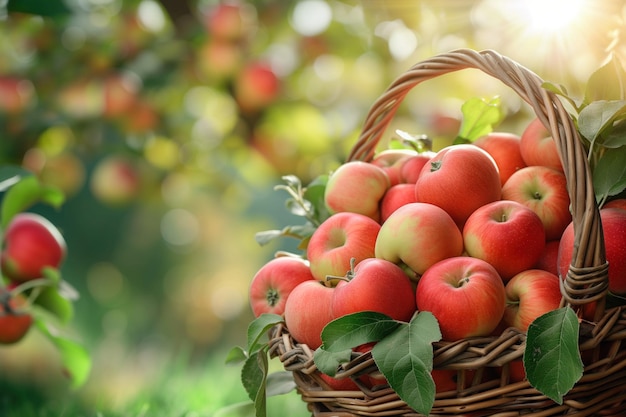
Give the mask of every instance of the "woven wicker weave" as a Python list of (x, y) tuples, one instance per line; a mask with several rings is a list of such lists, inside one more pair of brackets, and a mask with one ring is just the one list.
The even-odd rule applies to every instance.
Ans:
[[(572, 262), (562, 287), (562, 305), (570, 305), (576, 310), (591, 302), (597, 302), (595, 321), (581, 323), (579, 346), (586, 363), (583, 376), (565, 397), (562, 405), (557, 404), (536, 390), (526, 381), (511, 383), (509, 379), (509, 364), (522, 358), (527, 335), (514, 329), (506, 329), (500, 336), (464, 339), (456, 342), (439, 342), (434, 344), (434, 368), (457, 370), (457, 390), (437, 394), (431, 415), (436, 416), (462, 415), (511, 417), (516, 416), (626, 416), (626, 308), (605, 309), (605, 302), (608, 289), (608, 266), (606, 262), (601, 224), (585, 153), (572, 120), (556, 96), (542, 88), (542, 80), (529, 70), (496, 52), (462, 49), (439, 55), (415, 65), (395, 80), (370, 109), (361, 134), (348, 159), (369, 161), (373, 158), (376, 147), (402, 101), (412, 88), (424, 81), (449, 73), (468, 68), (477, 69), (509, 86), (531, 107), (536, 115), (550, 130), (559, 150), (567, 181), (575, 232), (575, 242)], [(360, 389), (355, 391), (334, 391), (322, 380), (314, 363), (312, 350), (292, 339), (286, 326), (278, 326), (271, 331), (270, 354), (279, 358), (286, 370), (292, 371), (300, 394), (314, 416), (418, 416), (386, 385), (370, 388), (362, 384), (359, 377), (363, 375), (380, 375), (370, 353), (354, 353), (352, 360), (339, 371), (336, 378), (352, 378)]]

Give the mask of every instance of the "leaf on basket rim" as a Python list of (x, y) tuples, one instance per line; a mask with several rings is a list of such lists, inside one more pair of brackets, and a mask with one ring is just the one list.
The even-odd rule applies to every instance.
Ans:
[(605, 149), (593, 171), (592, 179), (594, 191), (596, 195), (596, 201), (603, 201), (608, 197), (620, 194), (626, 187), (626, 164), (623, 163), (626, 158), (626, 147)]
[(336, 373), (340, 365), (350, 361), (352, 353), (352, 349), (347, 349), (336, 352), (330, 352), (320, 347), (314, 351), (314, 362), (317, 368), (323, 373), (333, 377)]
[(421, 414), (429, 415), (435, 400), (436, 388), (431, 373), (433, 365), (433, 350), (432, 343), (441, 340), (441, 333), (437, 320), (430, 312), (422, 311), (415, 315), (409, 323), (404, 323), (392, 333), (377, 343), (372, 350), (374, 360), (390, 385), (402, 400), (410, 407)]
[(284, 321), (282, 316), (275, 314), (264, 313), (252, 321), (248, 327), (247, 334), (247, 350), (250, 354), (259, 350), (263, 345), (258, 343), (260, 338), (270, 330), (274, 326)]
[(359, 346), (366, 343), (377, 342), (397, 328), (401, 323), (384, 314), (371, 311), (364, 311), (346, 315), (336, 319), (327, 324), (322, 331), (321, 335), (322, 341), (322, 349), (331, 352), (339, 352)]
[(527, 377), (531, 385), (558, 404), (562, 404), (564, 395), (568, 393), (583, 374), (583, 365), (580, 355), (578, 343), (579, 331), (579, 323), (575, 312), (569, 307), (564, 307), (549, 312), (535, 319), (528, 328), (526, 345), (523, 357), (524, 365)]
[(581, 135), (588, 139), (592, 144), (599, 140), (599, 143), (602, 143), (601, 138), (602, 133), (611, 128), (616, 120), (626, 114), (626, 100), (601, 100), (590, 103), (581, 110), (578, 119), (578, 129)]

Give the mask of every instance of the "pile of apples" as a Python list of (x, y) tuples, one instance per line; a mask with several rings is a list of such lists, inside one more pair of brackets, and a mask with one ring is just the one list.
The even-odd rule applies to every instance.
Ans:
[(58, 269), (65, 259), (67, 248), (64, 238), (58, 229), (47, 218), (35, 213), (23, 212), (15, 215), (11, 220), (3, 232), (3, 246), (0, 255), (0, 265), (5, 285), (0, 286), (0, 344), (12, 344), (18, 342), (27, 334), (33, 323), (33, 318), (30, 308), (29, 301), (22, 290), (28, 287), (37, 280), (44, 277), (46, 268)]
[[(430, 311), (438, 320), (443, 340), (452, 341), (475, 336), (497, 335), (510, 326), (525, 332), (534, 318), (559, 307), (561, 300), (560, 277), (564, 277), (571, 261), (574, 238), (569, 196), (564, 173), (555, 142), (540, 121), (535, 119), (518, 135), (507, 132), (493, 132), (471, 143), (450, 145), (438, 151), (383, 150), (369, 162), (353, 161), (345, 163), (329, 175), (324, 196), (325, 204), (331, 214), (312, 234), (303, 257), (292, 256), (276, 257), (263, 266), (250, 283), (250, 303), (255, 316), (265, 313), (284, 315), (286, 325), (294, 339), (316, 350), (321, 344), (321, 331), (328, 322), (344, 315), (361, 311), (377, 311), (397, 320), (408, 321), (416, 311)], [(626, 200), (618, 199), (606, 204), (601, 211), (609, 270), (610, 292), (626, 295)]]

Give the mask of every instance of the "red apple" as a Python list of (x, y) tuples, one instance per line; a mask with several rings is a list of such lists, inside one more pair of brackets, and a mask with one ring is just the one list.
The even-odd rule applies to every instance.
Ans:
[(94, 196), (103, 203), (110, 205), (121, 205), (126, 204), (135, 199), (140, 188), (140, 176), (138, 171), (133, 162), (122, 156), (110, 155), (98, 162), (92, 173), (89, 185)]
[(132, 76), (125, 74), (112, 74), (104, 79), (104, 115), (108, 117), (116, 117), (122, 115), (131, 110), (137, 100), (137, 96), (139, 89), (139, 80)]
[(244, 66), (234, 79), (234, 96), (242, 112), (247, 113), (255, 113), (267, 107), (277, 99), (280, 87), (280, 82), (276, 74), (268, 64), (261, 62), (251, 62)]
[(340, 378), (335, 378), (321, 372), (320, 371), (319, 375), (322, 380), (327, 385), (329, 390), (336, 391), (360, 391), (360, 389), (352, 379), (348, 377)]
[(8, 76), (0, 76), (0, 112), (5, 112), (11, 114), (16, 114), (26, 109), (32, 102), (35, 97), (33, 84), (28, 80), (20, 77)]
[(468, 219), (463, 230), (463, 236), (466, 253), (470, 256), (481, 259), (491, 264), (498, 272), (505, 283), (516, 274), (532, 267), (540, 258), (545, 246), (545, 233), (541, 220), (532, 210), (520, 203), (508, 200), (500, 200), (483, 206), (474, 212)]
[(558, 240), (550, 240), (546, 242), (544, 250), (542, 254), (537, 262), (533, 267), (533, 269), (541, 269), (552, 273), (558, 276), (558, 269), (557, 265), (558, 261), (558, 252), (560, 244), (560, 239)]
[(264, 313), (268, 313), (282, 315), (284, 311), (286, 300), (293, 289), (299, 284), (307, 280), (315, 280), (310, 270), (308, 262), (300, 258), (288, 256), (284, 256), (275, 258), (266, 263), (257, 271), (252, 280), (249, 287), (249, 300), (254, 316), (257, 317)]
[(401, 170), (405, 161), (419, 154), (415, 151), (410, 149), (386, 149), (375, 155), (371, 163), (382, 168), (387, 174), (389, 178), (391, 186), (404, 182), (401, 175)]
[(376, 241), (381, 226), (369, 217), (359, 214), (345, 212), (332, 215), (319, 226), (312, 235), (307, 246), (307, 258), (310, 263), (310, 268), (313, 275), (317, 280), (331, 284), (335, 284), (337, 280), (327, 281), (327, 276), (342, 277), (351, 269), (351, 258), (355, 259), (356, 264), (365, 259), (374, 257)]
[(547, 240), (559, 239), (567, 225), (571, 222), (570, 201), (566, 180), (564, 173), (544, 166), (529, 166), (519, 170), (512, 175), (502, 188), (502, 199), (512, 200), (523, 204), (535, 212), (540, 218), (543, 223)]
[(426, 203), (409, 203), (397, 209), (382, 225), (376, 241), (375, 250), (376, 257), (390, 261), (396, 264), (404, 264), (417, 274), (422, 274), (432, 265), (443, 259), (460, 255), (463, 251), (463, 242), (461, 233), (451, 217), (440, 207)]
[(324, 197), (326, 205), (331, 213), (347, 212), (358, 213), (379, 221), (380, 217), (379, 204), (390, 185), (389, 177), (382, 168), (370, 163), (359, 161), (350, 161), (339, 166), (330, 176), (327, 183)]
[(390, 215), (400, 207), (406, 204), (415, 202), (415, 186), (412, 184), (400, 183), (390, 187), (384, 195), (380, 204), (380, 210), (381, 222), (385, 222)]
[(224, 41), (217, 38), (210, 39), (196, 49), (197, 59), (195, 60), (199, 71), (202, 75), (212, 80), (217, 80), (230, 79), (241, 67), (243, 60), (243, 52), (239, 45), (228, 41)]
[(527, 125), (520, 138), (520, 147), (521, 153), (526, 165), (531, 166), (538, 165), (552, 168), (563, 172), (563, 167), (558, 152), (556, 144), (549, 131), (537, 117)]
[(67, 248), (64, 238), (56, 227), (46, 218), (38, 214), (25, 212), (15, 215), (4, 232), (4, 245), (1, 256), (2, 270), (5, 276), (13, 281), (22, 282), (43, 277), (43, 269), (47, 267), (54, 268), (59, 268), (65, 257)]
[(362, 261), (355, 266), (354, 270), (347, 273), (347, 279), (339, 282), (336, 286), (333, 297), (332, 306), (333, 316), (337, 318), (349, 314), (364, 311), (373, 311), (385, 314), (393, 319), (408, 322), (415, 312), (415, 297), (412, 285), (404, 270), (395, 264), (384, 259), (370, 258)]
[[(620, 295), (626, 295), (626, 210), (615, 208), (602, 208), (600, 214), (604, 236), (605, 252), (606, 258), (609, 264), (608, 278), (609, 280), (609, 290), (614, 293)], [(558, 268), (560, 277), (564, 279), (571, 264), (574, 244), (574, 227), (572, 222), (565, 230), (561, 238), (558, 257)]]
[(32, 315), (24, 308), (25, 304), (25, 299), (21, 296), (13, 296), (5, 288), (0, 291), (0, 344), (11, 344), (16, 343), (24, 337), (32, 325), (33, 319)]
[(400, 171), (400, 182), (406, 183), (415, 184), (424, 166), (429, 163), (432, 158), (437, 154), (431, 151), (425, 151), (409, 158), (403, 162)]
[(293, 338), (300, 343), (306, 344), (310, 349), (315, 350), (322, 344), (321, 333), (326, 324), (333, 320), (332, 309), (331, 305), (334, 292), (334, 288), (327, 287), (320, 282), (315, 280), (308, 280), (303, 282), (294, 288), (287, 299), (284, 312), (285, 322), (288, 329)]
[(514, 327), (525, 332), (532, 321), (542, 315), (559, 307), (562, 297), (560, 289), (560, 281), (558, 276), (546, 271), (538, 269), (530, 269), (519, 273), (510, 279), (505, 287), (507, 300), (506, 308), (503, 319), (507, 326)]
[(254, 6), (245, 2), (231, 1), (222, 2), (214, 6), (209, 10), (204, 19), (204, 23), (209, 34), (220, 40), (236, 41), (244, 39), (255, 24), (255, 13)]
[(416, 183), (416, 198), (418, 202), (430, 203), (442, 207), (451, 217), (461, 229), (464, 223), (472, 212), (483, 205), (501, 198), (501, 188), (500, 177), (496, 163), (487, 152), (475, 146), (467, 144), (449, 146), (441, 150), (424, 166)]
[(443, 340), (452, 341), (474, 336), (483, 336), (491, 334), (498, 325), (503, 316), (506, 301), (504, 284), (495, 268), (483, 260), (466, 256), (460, 256), (442, 260), (429, 268), (421, 277), (416, 289), (416, 303), (419, 311), (430, 311), (438, 320)]
[(489, 153), (495, 161), (499, 170), (501, 185), (503, 185), (513, 173), (526, 166), (521, 154), (520, 141), (520, 137), (516, 134), (504, 132), (493, 132), (476, 140), (473, 144), (479, 147)]
[(620, 198), (606, 202), (603, 206), (603, 208), (618, 208), (626, 210), (626, 198)]

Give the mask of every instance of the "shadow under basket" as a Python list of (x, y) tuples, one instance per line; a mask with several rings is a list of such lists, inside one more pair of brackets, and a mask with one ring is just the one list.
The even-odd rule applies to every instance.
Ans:
[[(571, 265), (562, 285), (562, 304), (580, 313), (584, 306), (595, 303), (595, 315), (592, 320), (581, 320), (579, 340), (579, 347), (584, 364), (584, 375), (563, 398), (563, 404), (557, 404), (530, 385), (526, 379), (514, 383), (513, 367), (521, 362), (526, 342), (526, 334), (510, 327), (497, 336), (469, 338), (453, 342), (434, 342), (433, 369), (447, 369), (456, 373), (456, 389), (437, 393), (430, 416), (496, 416), (503, 417), (526, 416), (626, 416), (626, 307), (605, 308), (608, 291), (608, 265), (606, 261), (601, 223), (585, 152), (572, 119), (556, 96), (542, 87), (543, 80), (521, 65), (491, 50), (479, 51), (461, 49), (439, 55), (418, 63), (396, 79), (375, 102), (368, 113), (361, 134), (347, 160), (372, 161), (377, 145), (402, 101), (411, 89), (422, 82), (445, 74), (468, 68), (477, 69), (509, 86), (526, 102), (551, 133), (557, 144), (568, 186), (575, 234), (574, 250)], [(299, 392), (313, 416), (422, 416), (413, 410), (386, 384), (372, 386), (363, 382), (381, 375), (370, 353), (354, 353), (350, 361), (341, 367), (335, 378), (350, 378), (358, 389), (347, 391), (332, 390), (322, 378), (313, 361), (313, 352), (309, 347), (294, 340), (285, 325), (277, 325), (270, 333), (270, 355), (280, 360), (286, 370), (292, 372)]]

